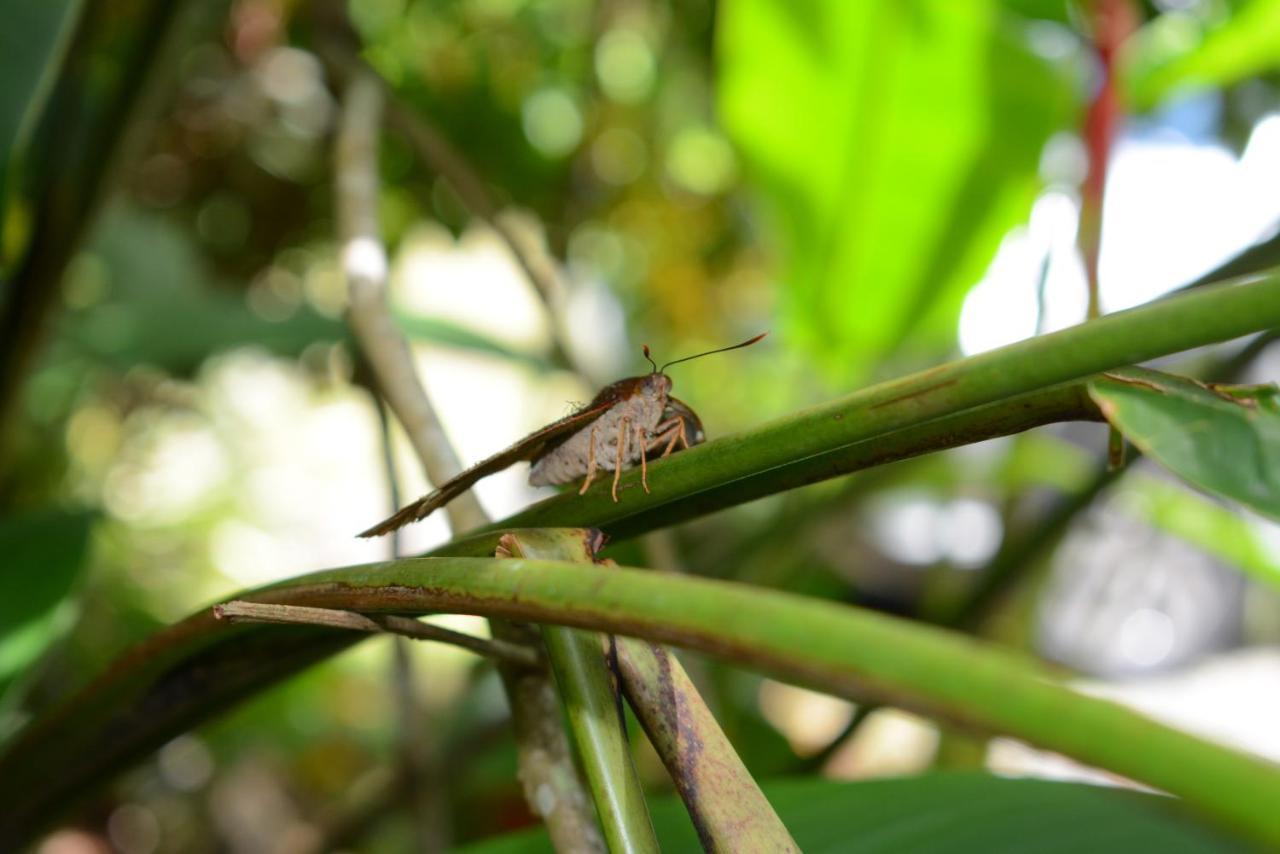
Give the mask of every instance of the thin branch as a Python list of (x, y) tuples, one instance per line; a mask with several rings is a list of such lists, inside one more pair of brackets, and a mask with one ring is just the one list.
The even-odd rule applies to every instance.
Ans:
[[(387, 304), (388, 261), (380, 235), (377, 211), (378, 176), (377, 163), (378, 132), (382, 110), (382, 89), (371, 76), (361, 75), (353, 78), (345, 97), (335, 154), (339, 235), (344, 269), (349, 283), (349, 322), (386, 400), (407, 433), (432, 482), (443, 483), (463, 469), (447, 438), (436, 413), (419, 381), (410, 348), (396, 327)], [(477, 500), (468, 492), (446, 509), (456, 533), (485, 524), (488, 520)]]
[[(392, 320), (386, 302), (387, 257), (379, 233), (377, 214), (377, 136), (384, 94), (376, 76), (362, 71), (349, 77), (336, 152), (339, 230), (350, 290), (349, 320), (391, 408), (404, 425), (433, 483), (443, 483), (462, 469), (419, 382), (408, 345)], [(594, 850), (599, 847), (593, 809), (574, 765), (570, 744), (561, 722), (559, 698), (550, 673), (502, 663), (498, 668), (511, 706), (521, 779), (530, 808), (544, 819), (553, 838), (570, 850)], [(490, 520), (470, 491), (447, 507), (455, 532), (486, 525)], [(521, 647), (529, 637), (521, 628), (497, 619), (490, 622), (493, 638)]]
[(449, 184), (470, 214), (486, 223), (506, 246), (517, 264), (544, 304), (551, 325), (552, 360), (586, 378), (592, 378), (590, 373), (577, 363), (566, 343), (561, 321), (564, 289), (554, 259), (519, 233), (504, 217), (499, 204), (478, 172), (441, 131), (424, 117), (399, 101), (380, 76), (369, 67), (350, 46), (329, 38), (316, 45), (318, 52), (338, 77), (351, 81), (369, 79), (376, 82), (387, 101), (387, 116), (390, 124), (404, 135), (423, 161)]
[(416, 640), (436, 641), (460, 647), (487, 658), (524, 668), (540, 669), (544, 666), (541, 657), (534, 648), (500, 640), (480, 638), (403, 616), (363, 614), (353, 611), (303, 606), (281, 605), (235, 600), (214, 606), (214, 617), (233, 623), (265, 623), (291, 625), (310, 625), (370, 633), (386, 633)]

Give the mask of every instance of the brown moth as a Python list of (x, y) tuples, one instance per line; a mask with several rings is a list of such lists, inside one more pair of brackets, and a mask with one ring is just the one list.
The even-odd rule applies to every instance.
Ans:
[(668, 362), (659, 368), (644, 345), (643, 353), (654, 369), (650, 374), (618, 380), (601, 390), (591, 402), (567, 416), (531, 434), (506, 449), (478, 463), (359, 535), (363, 537), (381, 536), (426, 516), (449, 503), (483, 478), (521, 461), (532, 461), (528, 483), (535, 486), (565, 484), (584, 477), (579, 493), (583, 495), (601, 470), (613, 472), (612, 496), (615, 503), (622, 470), (640, 463), (642, 487), (648, 492), (647, 455), (660, 450), (659, 458), (704, 441), (705, 436), (699, 419), (689, 406), (671, 395), (672, 379), (663, 372), (672, 365), (708, 355), (753, 345), (767, 335), (763, 332), (747, 341)]

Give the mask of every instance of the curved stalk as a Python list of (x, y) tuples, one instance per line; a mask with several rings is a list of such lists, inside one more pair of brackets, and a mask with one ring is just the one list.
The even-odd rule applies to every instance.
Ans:
[[(649, 571), (543, 561), (419, 558), (318, 573), (240, 597), (262, 602), (397, 613), (448, 611), (564, 625), (627, 635), (687, 647), (837, 695), (867, 697), (930, 715), (953, 725), (1011, 735), (1170, 792), (1207, 817), (1273, 847), (1280, 844), (1280, 767), (1154, 722), (1120, 705), (1073, 692), (1051, 671), (1029, 659), (961, 635), (824, 601), (731, 583)], [(114, 770), (210, 713), (209, 704), (227, 701), (222, 680), (205, 676), (243, 663), (246, 654), (261, 659), (266, 628), (278, 631), (272, 640), (286, 649), (311, 628), (259, 627), (252, 634), (216, 622), (208, 609), (158, 635), (16, 743), (0, 761), (0, 847), (15, 847), (66, 801)], [(205, 677), (200, 696), (183, 695), (171, 709), (176, 686)], [(38, 778), (31, 769), (49, 769)]]

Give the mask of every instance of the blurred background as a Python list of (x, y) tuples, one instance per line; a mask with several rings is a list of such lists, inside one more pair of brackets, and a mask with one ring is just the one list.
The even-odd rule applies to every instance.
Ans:
[[(215, 3), (0, 2), (34, 37), (0, 47), (0, 274), (0, 551), (7, 561), (0, 647), (0, 739), (97, 672), (133, 641), (235, 591), (313, 570), (386, 558), (388, 543), (353, 537), (392, 509), (382, 426), (342, 318), (347, 292), (336, 238), (332, 138), (341, 105), (335, 63), (361, 55), (387, 82), (397, 120), (382, 138), (379, 206), (396, 320), (412, 342), (424, 382), (464, 463), (475, 462), (588, 400), (603, 382), (643, 372), (642, 342), (663, 361), (773, 330), (761, 346), (672, 368), (677, 394), (699, 412), (711, 439), (885, 379), (1083, 321), (1088, 311), (1133, 307), (1220, 270), (1258, 270), (1280, 260), (1280, 1), (1246, 0), (896, 2), (649, 0), (239, 0)], [(881, 468), (751, 504), (615, 548), (618, 561), (738, 579), (934, 621), (944, 620), (1059, 662), (1087, 687), (1194, 731), (1280, 760), (1280, 527), (1194, 492), (1144, 462), (1104, 475), (1107, 433), (1100, 425), (1065, 425)], [(421, 643), (399, 659), (389, 639), (372, 639), (164, 747), (42, 844), (39, 851), (408, 850), (414, 837), (398, 770), (407, 713), (425, 719), (438, 820), (458, 845), (527, 824), (501, 688), (493, 671), (455, 648)], [(986, 765), (1004, 773), (1106, 779), (1009, 741), (982, 742), (888, 708), (857, 716), (852, 705), (689, 656), (689, 668), (749, 767), (761, 779), (812, 772), (847, 779)], [(1256, 340), (1186, 355), (1167, 364), (1210, 379), (1274, 380), (1280, 351)], [(413, 128), (450, 139), (494, 206), (478, 217), (450, 171), (423, 155)], [(540, 497), (522, 465), (479, 484), (480, 501), (498, 519)], [(413, 498), (430, 488), (396, 425), (388, 434), (399, 496)], [(406, 554), (444, 542), (450, 534), (441, 514), (405, 530)], [(654, 790), (670, 785), (656, 757), (639, 746), (641, 771)], [(32, 525), (58, 546), (54, 555), (19, 548)], [(483, 633), (482, 621), (456, 616), (440, 622)]]

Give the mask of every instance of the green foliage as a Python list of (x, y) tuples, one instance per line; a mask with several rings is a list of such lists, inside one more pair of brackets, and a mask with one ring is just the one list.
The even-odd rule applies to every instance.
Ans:
[[(903, 779), (843, 783), (820, 780), (772, 781), (762, 787), (804, 852), (891, 854), (906, 851), (928, 851), (937, 854), (1014, 854), (1021, 851), (1125, 853), (1137, 850), (1156, 850), (1189, 854), (1245, 850), (1167, 811), (1164, 798), (1079, 784), (1007, 779), (974, 773), (939, 773)], [(658, 798), (652, 800), (653, 821), (665, 851), (694, 851), (699, 839), (677, 799)], [(552, 851), (544, 832), (531, 831), (465, 847), (464, 854), (540, 854)]]
[(1241, 502), (1259, 512), (1277, 519), (1280, 515), (1280, 416), (1275, 387), (1227, 391), (1182, 378), (1145, 371), (1120, 371), (1091, 384), (1091, 393), (1109, 421), (1143, 452), (1199, 488)]
[(995, 2), (952, 4), (927, 2), (790, 4), (751, 0), (724, 7), (718, 34), (719, 107), (722, 120), (744, 158), (781, 241), (783, 307), (788, 333), (836, 377), (855, 379), (906, 342), (930, 355), (950, 349), (963, 294), (980, 278), (1008, 229), (1024, 221), (1039, 185), (1037, 166), (1045, 140), (1070, 120), (1076, 99), (1062, 74), (1020, 42), (1016, 22)]
[(73, 24), (79, 12), (80, 0), (46, 0), (36, 3), (16, 1), (0, 3), (0, 67), (0, 126), (0, 273), (7, 269), (26, 235), (10, 224), (11, 184), (19, 175), (18, 168), (34, 126), (41, 113)]
[(68, 626), (70, 615), (63, 607), (85, 565), (93, 514), (83, 511), (46, 510), (19, 514), (0, 519), (0, 632), (0, 698), (15, 679), (43, 654)]
[[(207, 33), (175, 37), (178, 2), (0, 3), (0, 183), (0, 228), (0, 267), (32, 248), (0, 299), (0, 679), (1, 728), (28, 715), (35, 721), (0, 750), (0, 848), (16, 847), (129, 765), (142, 767), (99, 802), (154, 810), (166, 826), (163, 848), (187, 849), (168, 829), (174, 805), (220, 847), (221, 801), (265, 780), (296, 798), (300, 819), (327, 833), (331, 802), (361, 790), (361, 770), (400, 775), (425, 744), (461, 839), (526, 822), (511, 743), (475, 745), (506, 709), (491, 671), (467, 664), (447, 673), (420, 648), (429, 723), (406, 738), (411, 672), (391, 691), (374, 643), (318, 627), (227, 625), (192, 607), (283, 567), (347, 565), (383, 552), (346, 552), (345, 535), (372, 521), (368, 483), (337, 520), (293, 480), (281, 457), (304, 444), (343, 464), (369, 448), (367, 396), (333, 372), (322, 395), (326, 428), (280, 418), (219, 417), (223, 399), (276, 404), (301, 383), (298, 357), (317, 343), (344, 341), (327, 138), (344, 95), (328, 46), (347, 42), (384, 77), (393, 107), (451, 142), (489, 202), (467, 202), (448, 163), (423, 154), (398, 127), (381, 138), (381, 212), (398, 327), (409, 338), (486, 358), (443, 360), (430, 385), (453, 418), (459, 385), (477, 400), (466, 425), (492, 427), (501, 387), (466, 387), (465, 363), (502, 364), (528, 402), (590, 394), (549, 358), (545, 329), (559, 325), (592, 371), (641, 340), (672, 357), (775, 327), (768, 345), (680, 371), (678, 392), (702, 415), (713, 441), (649, 465), (647, 490), (630, 470), (615, 502), (606, 483), (556, 496), (419, 559), (332, 570), (254, 590), (260, 599), (376, 611), (482, 614), (540, 624), (606, 832), (619, 845), (648, 841), (643, 795), (662, 771), (627, 746), (597, 631), (691, 648), (686, 692), (706, 695), (707, 729), (677, 718), (668, 659), (654, 654), (649, 678), (671, 740), (737, 763), (738, 785), (683, 788), (700, 817), (767, 814), (748, 772), (814, 775), (767, 787), (771, 801), (804, 850), (1234, 850), (1189, 816), (1274, 844), (1278, 769), (1079, 692), (1021, 648), (1034, 629), (1027, 580), (1100, 493), (1123, 520), (1167, 530), (1268, 585), (1280, 579), (1259, 523), (1216, 495), (1278, 517), (1275, 390), (1213, 386), (1123, 366), (1280, 325), (1275, 237), (1206, 274), (1204, 281), (1262, 272), (1258, 281), (1212, 287), (949, 363), (962, 299), (1028, 218), (1047, 139), (1080, 126), (1097, 75), (1086, 6), (1061, 0), (591, 4), (581, 0), (351, 0), (313, 17), (311, 4), (201, 3)], [(768, 675), (845, 698), (907, 707), (967, 733), (1011, 735), (1174, 794), (1172, 798), (966, 774), (840, 785), (815, 778), (843, 735), (810, 757), (765, 707)], [(1280, 55), (1280, 0), (1131, 5), (1149, 19), (1119, 61), (1132, 106), (1147, 110), (1197, 86), (1221, 92), (1223, 140), (1250, 126)], [(878, 511), (906, 496), (917, 505), (981, 504), (1004, 536), (983, 566), (905, 556), (879, 541)], [(560, 285), (549, 324), (537, 304), (466, 304), (471, 277), (512, 278), (483, 223), (490, 205)], [(1105, 427), (1038, 435), (962, 454), (936, 453), (1058, 422), (1101, 420), (1100, 408), (1135, 446), (1213, 498), (1134, 467), (1101, 476)], [(500, 531), (526, 526), (525, 543), (590, 526), (611, 537), (621, 564), (684, 569), (679, 575), (587, 565), (581, 549), (492, 560)], [(90, 513), (14, 513), (70, 496), (99, 497), (108, 514), (85, 620), (62, 642), (92, 526)], [(175, 784), (168, 740), (253, 695), (246, 712), (194, 737), (210, 745), (205, 788)], [(653, 809), (661, 844), (684, 851), (700, 841), (673, 800)], [(244, 346), (276, 355), (237, 364), (230, 394), (205, 395), (215, 356)], [(145, 512), (189, 488), (187, 510), (152, 525)], [(478, 851), (546, 850), (537, 833), (498, 840)], [(199, 501), (209, 484), (246, 484), (246, 500)], [(1224, 377), (1262, 351), (1261, 339), (1212, 373)], [(21, 412), (4, 411), (26, 373), (34, 376)], [(585, 792), (567, 761), (555, 769), (567, 792)], [(166, 624), (104, 672), (108, 655)], [(329, 847), (377, 850), (377, 840), (334, 840)], [(350, 649), (340, 666), (295, 673)], [(937, 629), (953, 619), (987, 640)], [(666, 769), (680, 750), (653, 740)], [(909, 538), (945, 540), (915, 523)], [(923, 465), (887, 465), (930, 453)]]
[(1182, 90), (1229, 86), (1280, 66), (1280, 3), (1275, 0), (1242, 0), (1232, 3), (1203, 4), (1202, 8), (1159, 16), (1139, 33), (1124, 70), (1129, 97), (1138, 108), (1148, 109)]
[(88, 292), (85, 309), (66, 314), (61, 337), (68, 353), (120, 371), (143, 363), (181, 376), (192, 373), (209, 353), (252, 344), (278, 354), (296, 356), (312, 344), (346, 340), (346, 326), (303, 303), (286, 309), (285, 316), (270, 320), (251, 310), (243, 295), (213, 275), (186, 235), (167, 220), (125, 207), (116, 207), (103, 218), (96, 238), (78, 268), (73, 267), (73, 292)]

